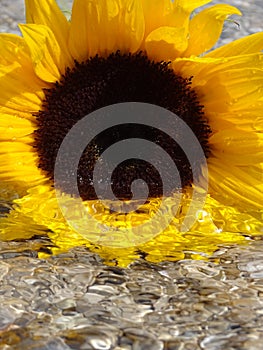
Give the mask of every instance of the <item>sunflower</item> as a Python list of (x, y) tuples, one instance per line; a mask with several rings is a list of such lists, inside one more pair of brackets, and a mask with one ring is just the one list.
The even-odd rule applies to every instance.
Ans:
[[(187, 257), (201, 259), (213, 253), (220, 244), (245, 243), (246, 237), (262, 233), (263, 183), (262, 173), (263, 161), (263, 97), (263, 33), (257, 33), (235, 41), (217, 49), (213, 48), (220, 36), (225, 20), (232, 15), (241, 15), (240, 10), (228, 5), (215, 5), (194, 13), (197, 8), (212, 2), (208, 0), (88, 0), (74, 0), (70, 20), (66, 19), (55, 0), (26, 0), (26, 24), (19, 25), (22, 35), (0, 34), (1, 55), (0, 60), (1, 87), (0, 108), (0, 165), (1, 199), (11, 203), (11, 211), (0, 220), (0, 239), (5, 240), (30, 239), (39, 233), (48, 235), (51, 244), (38, 252), (40, 257), (63, 252), (73, 247), (84, 245), (104, 258), (107, 263), (125, 266), (141, 256), (150, 261), (176, 260)], [(180, 117), (197, 139), (205, 159), (198, 158), (195, 165), (199, 180), (193, 184), (192, 166), (182, 150), (160, 130), (125, 123), (117, 128), (109, 128), (93, 138), (82, 154), (78, 166), (77, 179), (82, 207), (96, 220), (88, 222), (74, 206), (76, 200), (67, 185), (67, 175), (54, 187), (55, 169), (58, 153), (67, 135), (78, 122), (104, 108), (129, 102), (135, 102), (159, 107)], [(155, 142), (169, 154), (175, 162), (181, 180), (179, 190), (163, 193), (155, 167), (137, 159), (126, 160), (112, 174), (113, 190), (122, 200), (117, 204), (121, 207), (133, 201), (130, 189), (132, 181), (142, 177), (149, 185), (149, 199), (134, 211), (125, 213), (112, 210), (113, 201), (108, 197), (103, 204), (96, 195), (92, 181), (92, 172), (103, 151), (114, 142), (137, 137)], [(171, 211), (179, 197), (180, 203), (172, 221), (166, 222), (158, 234), (151, 238), (151, 232)], [(137, 242), (127, 229), (148, 222), (147, 231), (138, 231), (138, 235), (150, 238)], [(187, 229), (182, 229), (182, 222), (189, 215), (188, 208), (192, 208), (193, 225)], [(66, 202), (69, 217), (75, 217), (75, 225), (70, 225), (62, 208)], [(163, 202), (165, 210), (156, 222), (152, 217)], [(108, 235), (107, 227), (113, 227), (117, 236)], [(203, 187), (207, 168), (208, 188)], [(78, 229), (85, 220), (85, 234)], [(170, 130), (178, 126), (171, 122)], [(58, 201), (58, 190), (61, 195)]]

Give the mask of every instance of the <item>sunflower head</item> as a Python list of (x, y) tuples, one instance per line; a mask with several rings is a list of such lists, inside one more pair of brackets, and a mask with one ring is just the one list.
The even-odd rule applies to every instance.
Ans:
[(74, 0), (69, 20), (54, 0), (26, 0), (26, 24), (20, 25), (21, 35), (1, 34), (0, 82), (3, 92), (0, 98), (0, 175), (2, 200), (12, 202), (12, 210), (0, 220), (0, 238), (5, 240), (30, 239), (39, 231), (49, 237), (49, 248), (39, 252), (40, 256), (62, 252), (76, 246), (85, 245), (91, 250), (99, 253), (107, 263), (125, 266), (139, 257), (155, 262), (190, 257), (197, 259), (210, 256), (220, 244), (245, 243), (245, 236), (262, 233), (263, 152), (262, 116), (263, 33), (257, 33), (213, 50), (228, 16), (241, 14), (239, 10), (229, 5), (214, 5), (195, 12), (196, 9), (211, 2), (207, 0), (185, 1), (157, 0)]

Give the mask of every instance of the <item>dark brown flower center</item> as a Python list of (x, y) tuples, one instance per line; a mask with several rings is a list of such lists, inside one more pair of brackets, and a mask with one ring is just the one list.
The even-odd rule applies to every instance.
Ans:
[[(39, 166), (52, 181), (54, 177), (54, 170), (57, 154), (62, 141), (74, 125), (85, 116), (103, 107), (124, 102), (144, 102), (162, 107), (179, 116), (191, 129), (199, 141), (206, 158), (209, 154), (208, 138), (210, 129), (204, 117), (203, 108), (199, 103), (197, 94), (191, 87), (191, 79), (185, 79), (178, 75), (169, 67), (169, 63), (151, 61), (144, 53), (132, 54), (122, 54), (118, 52), (104, 58), (96, 56), (82, 63), (75, 62), (75, 67), (72, 69), (68, 68), (60, 81), (55, 83), (53, 87), (45, 90), (45, 98), (41, 109), (36, 115), (37, 127), (34, 135), (35, 141), (34, 145), (38, 154)], [(101, 132), (87, 146), (80, 160), (77, 176), (80, 195), (84, 200), (97, 198), (93, 185), (93, 175), (94, 167), (100, 156), (108, 147), (116, 142), (130, 138), (142, 138), (156, 143), (170, 155), (179, 171), (182, 187), (190, 186), (193, 180), (192, 168), (185, 153), (177, 143), (165, 133), (160, 130), (145, 125), (125, 123), (125, 115), (121, 124)], [(167, 193), (163, 193), (162, 182), (160, 175), (153, 165), (140, 159), (131, 158), (121, 163), (111, 174), (112, 189), (117, 198), (128, 199), (132, 198), (131, 187), (132, 182), (137, 179), (142, 179), (148, 184), (150, 197), (156, 197), (171, 194), (175, 189), (171, 186)], [(200, 173), (202, 163), (200, 158), (194, 165)], [(70, 188), (60, 183), (61, 189), (70, 193)], [(175, 123), (171, 128), (177, 128)]]

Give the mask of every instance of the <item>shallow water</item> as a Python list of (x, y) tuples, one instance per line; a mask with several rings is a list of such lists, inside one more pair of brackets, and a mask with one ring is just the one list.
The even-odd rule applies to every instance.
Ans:
[[(215, 350), (219, 349), (254, 350), (262, 350), (263, 334), (263, 245), (262, 237), (247, 240), (247, 245), (239, 246), (222, 246), (206, 261), (185, 260), (156, 264), (150, 264), (142, 259), (126, 269), (106, 266), (101, 259), (84, 248), (76, 248), (68, 253), (47, 259), (38, 259), (36, 252), (38, 246), (47, 244), (45, 237), (37, 236), (34, 240), (15, 242), (0, 242), (0, 349), (10, 349), (21, 350), (25, 349), (54, 350), (74, 349), (157, 350), (202, 349)], [(231, 22), (223, 34), (223, 41), (228, 41), (230, 36), (242, 36), (247, 33), (262, 29), (261, 19), (263, 14), (261, 1), (244, 2), (236, 0), (230, 2), (244, 8), (249, 17), (242, 19), (240, 31)], [(0, 31), (15, 30), (16, 20), (22, 21), (21, 1), (1, 1)]]
[[(3, 243), (0, 250), (0, 304), (0, 349), (134, 349), (138, 350), (177, 349), (262, 349), (261, 343), (263, 339), (262, 329), (263, 315), (263, 241), (252, 241), (245, 247), (223, 247), (215, 253), (210, 262), (187, 260), (183, 260), (173, 263), (150, 264), (142, 260), (125, 269), (105, 266), (96, 255), (88, 253), (84, 248), (75, 249), (69, 253), (45, 260), (36, 259), (33, 242)], [(218, 263), (211, 262), (216, 258)]]

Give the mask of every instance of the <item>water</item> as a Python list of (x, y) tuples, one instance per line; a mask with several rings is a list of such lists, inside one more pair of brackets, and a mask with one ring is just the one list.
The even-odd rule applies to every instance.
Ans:
[[(175, 349), (261, 349), (263, 305), (262, 295), (263, 291), (263, 241), (252, 241), (247, 247), (221, 247), (208, 262), (183, 259), (174, 263), (149, 264), (142, 259), (126, 269), (105, 266), (98, 256), (87, 252), (84, 248), (77, 248), (66, 254), (44, 260), (37, 259), (33, 249), (27, 242), (3, 243), (0, 252), (0, 349)], [(217, 258), (218, 263), (211, 262)]]

